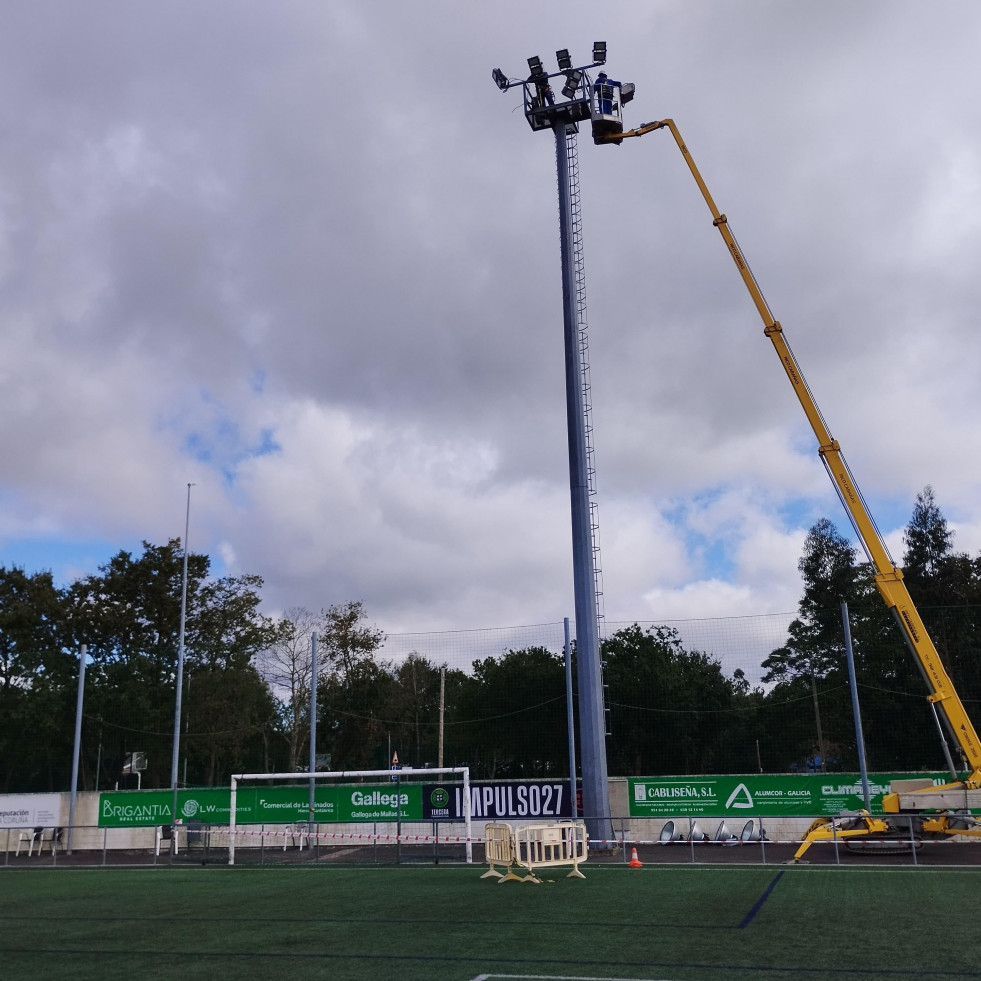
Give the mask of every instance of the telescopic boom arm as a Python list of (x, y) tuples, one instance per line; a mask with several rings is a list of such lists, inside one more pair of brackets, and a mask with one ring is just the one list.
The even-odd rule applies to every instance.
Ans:
[[(970, 789), (981, 787), (981, 742), (945, 669), (907, 590), (901, 569), (893, 562), (841, 452), (838, 442), (832, 437), (786, 340), (781, 324), (775, 320), (724, 215), (718, 209), (673, 120), (665, 118), (616, 135), (618, 139), (637, 137), (664, 127), (671, 132), (712, 214), (714, 225), (718, 228), (763, 321), (765, 334), (771, 341), (817, 438), (820, 456), (875, 571), (875, 583), (886, 604), (896, 617), (908, 645), (916, 657), (930, 691), (927, 699), (939, 709), (960, 748), (970, 772), (962, 785)], [(595, 142), (608, 142), (598, 137)]]

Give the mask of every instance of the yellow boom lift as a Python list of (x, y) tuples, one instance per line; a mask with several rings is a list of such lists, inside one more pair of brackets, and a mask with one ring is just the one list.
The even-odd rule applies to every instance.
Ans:
[(669, 118), (626, 131), (604, 132), (594, 124), (595, 143), (615, 143), (665, 128), (671, 133), (688, 166), (763, 321), (765, 335), (770, 339), (817, 439), (820, 456), (875, 571), (875, 583), (888, 608), (893, 612), (905, 639), (923, 673), (929, 692), (927, 698), (938, 711), (961, 751), (967, 772), (965, 778), (937, 787), (930, 781), (911, 781), (893, 785), (883, 800), (883, 816), (874, 816), (865, 810), (815, 819), (793, 859), (798, 862), (813, 842), (837, 839), (887, 843), (960, 835), (981, 836), (981, 823), (971, 816), (971, 807), (981, 807), (981, 742), (926, 630), (905, 585), (902, 572), (892, 560), (836, 441), (831, 435), (790, 348), (780, 323), (774, 318), (724, 215), (719, 211), (676, 126)]

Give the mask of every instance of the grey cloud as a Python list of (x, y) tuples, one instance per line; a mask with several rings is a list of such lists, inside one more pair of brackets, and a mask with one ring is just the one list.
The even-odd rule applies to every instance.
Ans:
[[(979, 205), (978, 72), (972, 47), (981, 15), (968, 3), (865, 3), (704, 5), (631, 2), (561, 5), (352, 2), (277, 4), (232, 0), (205, 4), (36, 3), (7, 10), (0, 52), (0, 300), (6, 354), (0, 408), (28, 410), (24, 423), (0, 431), (0, 451), (19, 462), (0, 489), (19, 501), (8, 525), (75, 535), (79, 514), (94, 515), (86, 531), (113, 543), (175, 526), (186, 480), (199, 481), (198, 540), (226, 547), (232, 565), (267, 575), (272, 601), (286, 607), (362, 597), (380, 615), (421, 623), (427, 609), (442, 620), (556, 615), (569, 608), (559, 265), (552, 139), (529, 131), (514, 96), (492, 86), (490, 68), (521, 73), (527, 54), (579, 49), (605, 34), (618, 73), (638, 83), (631, 121), (674, 116), (760, 280), (835, 431), (871, 496), (903, 500), (931, 481), (945, 506), (971, 524), (981, 475), (962, 449), (980, 420), (971, 386), (981, 354), (974, 327), (981, 228), (965, 218)], [(600, 509), (667, 557), (678, 552), (663, 517), (688, 496), (749, 486), (774, 504), (770, 527), (748, 510), (722, 533), (736, 562), (793, 532), (777, 512), (784, 503), (833, 508), (794, 398), (683, 161), (664, 132), (616, 149), (580, 145)], [(610, 573), (622, 611), (679, 586), (650, 557)], [(772, 569), (727, 597), (762, 595)], [(441, 478), (436, 460), (450, 446), (453, 465)]]

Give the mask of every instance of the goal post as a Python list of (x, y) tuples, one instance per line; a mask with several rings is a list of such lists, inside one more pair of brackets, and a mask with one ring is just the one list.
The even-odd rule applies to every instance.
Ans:
[(272, 773), (244, 773), (231, 775), (230, 788), (229, 841), (229, 865), (235, 865), (235, 846), (237, 830), (237, 797), (240, 784), (263, 782), (277, 782), (288, 781), (295, 786), (306, 785), (311, 786), (311, 808), (313, 804), (313, 787), (316, 783), (329, 781), (335, 784), (343, 784), (344, 780), (354, 781), (373, 778), (400, 783), (409, 777), (416, 782), (441, 775), (459, 775), (462, 783), (462, 792), (460, 796), (465, 835), (466, 863), (472, 864), (472, 841), (470, 777), (469, 767), (415, 768), (406, 767), (398, 770), (387, 769)]

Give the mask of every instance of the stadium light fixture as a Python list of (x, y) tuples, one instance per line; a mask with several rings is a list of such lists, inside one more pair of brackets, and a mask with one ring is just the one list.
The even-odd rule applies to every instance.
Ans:
[(562, 94), (569, 99), (574, 99), (582, 79), (582, 71), (577, 69), (568, 73), (566, 83), (562, 90)]
[(495, 68), (492, 72), (492, 78), (501, 91), (506, 91), (509, 86), (508, 80), (501, 69)]
[(596, 41), (593, 45), (592, 57), (594, 62), (598, 64), (605, 64), (607, 57), (607, 46), (605, 41)]
[[(572, 138), (580, 123), (591, 121), (591, 101), (588, 90), (592, 63), (576, 68), (564, 59), (569, 49), (556, 50), (560, 64), (570, 64), (553, 75), (566, 83), (562, 99), (555, 100), (539, 56), (527, 58), (531, 76), (511, 82), (523, 89), (524, 117), (534, 132), (550, 131), (555, 139), (563, 286), (563, 329), (565, 353), (568, 434), (570, 443), (570, 484), (572, 515), (573, 577), (576, 595), (577, 656), (588, 668), (580, 673), (580, 697), (582, 746), (583, 806), (591, 838), (608, 840), (612, 837), (605, 734), (609, 732), (609, 716), (605, 709), (597, 625), (598, 618), (592, 528), (587, 499), (577, 490), (588, 483), (586, 457), (581, 450), (588, 447), (587, 421), (577, 393), (581, 394), (582, 376), (579, 360), (574, 284), (577, 280), (578, 260), (566, 244), (575, 241), (573, 195), (578, 193)], [(592, 50), (605, 62), (606, 42), (597, 42)]]
[(569, 70), (573, 67), (568, 48), (557, 50), (556, 55), (559, 71), (565, 71)]

